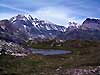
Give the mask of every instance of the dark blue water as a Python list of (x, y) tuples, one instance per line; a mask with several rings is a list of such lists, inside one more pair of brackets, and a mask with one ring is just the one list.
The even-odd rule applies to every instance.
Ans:
[(62, 50), (48, 50), (38, 49), (34, 49), (33, 48), (32, 53), (35, 54), (48, 55), (57, 55), (64, 54), (68, 54), (72, 53), (72, 51)]

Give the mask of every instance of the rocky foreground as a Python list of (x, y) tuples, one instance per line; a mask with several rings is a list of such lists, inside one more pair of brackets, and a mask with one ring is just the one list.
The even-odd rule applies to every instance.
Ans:
[[(70, 69), (64, 69), (61, 67), (57, 68), (54, 74), (52, 75), (100, 75), (100, 66), (98, 66), (94, 68), (93, 67), (83, 68), (76, 68), (72, 69), (74, 68)], [(44, 75), (46, 75), (45, 73)]]
[[(25, 74), (26, 75), (100, 75), (100, 66), (98, 66), (94, 68), (89, 66), (88, 68), (77, 68), (65, 69), (61, 67), (60, 67), (55, 70), (51, 71), (45, 71), (47, 70), (35, 73), (34, 70), (35, 69), (31, 69), (33, 70), (33, 73), (29, 74)], [(6, 75), (10, 75), (10, 74), (8, 74), (8, 72), (6, 71), (2, 71), (4, 70), (0, 68), (0, 72), (3, 74), (0, 74), (1, 75)], [(12, 75), (20, 75), (22, 74), (16, 73), (11, 73), (11, 74)], [(24, 75), (24, 74), (23, 74), (23, 75)]]
[[(21, 56), (27, 56), (28, 53), (31, 53), (29, 51), (24, 48), (22, 48), (24, 47), (20, 45), (12, 42), (7, 42), (4, 40), (0, 40), (0, 51), (4, 50), (6, 52), (4, 53), (8, 55)], [(0, 54), (1, 56), (1, 51)]]

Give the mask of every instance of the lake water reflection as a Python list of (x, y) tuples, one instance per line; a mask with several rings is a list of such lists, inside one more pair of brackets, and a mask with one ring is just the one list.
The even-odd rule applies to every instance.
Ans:
[(73, 52), (69, 50), (48, 50), (38, 49), (34, 49), (33, 48), (32, 53), (35, 54), (48, 55), (56, 55), (65, 54), (69, 54)]

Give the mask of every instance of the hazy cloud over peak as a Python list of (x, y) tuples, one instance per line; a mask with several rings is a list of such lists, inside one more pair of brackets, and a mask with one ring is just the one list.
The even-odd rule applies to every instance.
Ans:
[(52, 22), (55, 23), (63, 25), (68, 25), (66, 24), (70, 21), (75, 21), (79, 23), (81, 23), (85, 18), (89, 17), (100, 18), (100, 14), (99, 16), (100, 10), (100, 4), (99, 6), (100, 1), (98, 0), (0, 0), (0, 15), (1, 13), (0, 19), (2, 19), (6, 17), (9, 18), (13, 16), (13, 15), (22, 14), (30, 14), (34, 17), (37, 17), (41, 19), (47, 20)]

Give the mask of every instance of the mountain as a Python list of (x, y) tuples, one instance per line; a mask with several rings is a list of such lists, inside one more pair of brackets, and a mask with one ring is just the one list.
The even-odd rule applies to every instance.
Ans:
[(27, 42), (28, 40), (32, 40), (37, 41), (35, 40), (41, 41), (54, 39), (61, 40), (80, 40), (78, 39), (83, 40), (100, 40), (100, 20), (98, 19), (92, 19), (88, 18), (81, 24), (83, 25), (77, 26), (77, 23), (73, 22), (70, 22), (68, 27), (66, 27), (54, 24), (55, 23), (48, 22), (44, 20), (41, 20), (37, 18), (34, 18), (30, 15), (27, 17), (23, 15), (18, 15), (16, 16), (15, 16), (8, 20), (1, 20), (0, 23), (0, 38), (3, 39), (17, 43), (19, 43), (19, 44)]
[(88, 18), (83, 22), (82, 27), (82, 29), (87, 30), (87, 29), (96, 30), (100, 30), (100, 20), (98, 19), (92, 19)]
[(16, 25), (12, 23), (8, 20), (1, 20), (0, 23), (0, 38), (3, 39), (7, 40), (8, 41), (12, 41), (17, 43), (21, 43), (27, 39), (28, 38), (27, 33), (23, 31), (21, 27), (17, 28), (17, 25)]
[(77, 27), (76, 26), (69, 28), (68, 26), (69, 30), (66, 31), (65, 34), (67, 40), (100, 40), (100, 20), (98, 19), (92, 19), (88, 18), (82, 23), (83, 24)]
[(19, 15), (15, 16), (8, 20), (1, 20), (0, 23), (0, 38), (16, 42), (17, 43), (22, 43), (27, 41), (28, 40), (40, 39), (41, 41), (41, 39), (44, 40), (48, 39), (52, 39), (56, 38), (57, 39), (61, 39), (60, 35), (64, 34), (64, 32), (65, 32), (67, 28), (66, 27), (57, 25), (50, 22), (44, 21), (45, 20), (40, 20), (36, 18), (32, 18), (32, 16), (30, 15), (27, 17), (26, 17), (23, 15)]
[(15, 29), (16, 27), (19, 32), (19, 28), (21, 32), (25, 32), (29, 39), (39, 38), (43, 39), (47, 39), (50, 38), (48, 39), (58, 38), (56, 37), (66, 31), (66, 27), (57, 25), (49, 22), (43, 21), (45, 20), (40, 20), (36, 18), (33, 19), (31, 15), (30, 15), (27, 17), (21, 15), (17, 15), (17, 16), (11, 18), (10, 21), (13, 25), (14, 25)]

